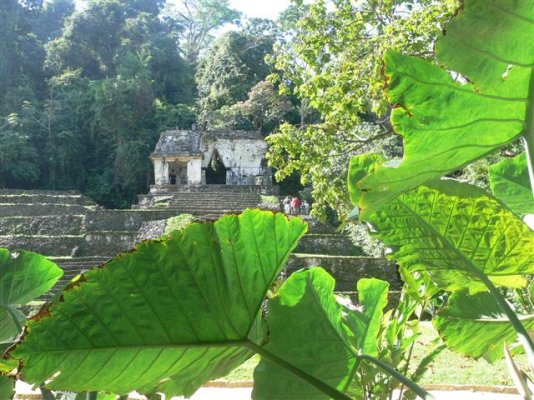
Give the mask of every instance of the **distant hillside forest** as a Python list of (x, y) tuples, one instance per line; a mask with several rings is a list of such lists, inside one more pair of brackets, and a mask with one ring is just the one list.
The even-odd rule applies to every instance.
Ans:
[(269, 160), (279, 180), (297, 177), (315, 199), (316, 213), (324, 213), (329, 207), (343, 214), (348, 199), (344, 185), (349, 156), (372, 149), (398, 156), (400, 140), (394, 138), (387, 116), (390, 109), (383, 93), (382, 55), (390, 48), (432, 59), (432, 43), (458, 5), (456, 0), (348, 0), (312, 1), (292, 0), (277, 21), (245, 18), (225, 0), (87, 0), (82, 10), (76, 10), (74, 0), (1, 0), (0, 5), (0, 188), (79, 190), (106, 207), (129, 207), (140, 193), (146, 193), (152, 178), (152, 167), (148, 157), (162, 131), (175, 128), (234, 129), (262, 131), (270, 145)]
[[(78, 189), (108, 207), (128, 207), (135, 199), (135, 195), (146, 191), (151, 179), (151, 166), (148, 156), (153, 149), (161, 131), (173, 128), (190, 129), (193, 124), (210, 129), (234, 129), (257, 130), (267, 133), (276, 128), (282, 120), (299, 119), (292, 99), (279, 95), (276, 86), (265, 80), (274, 70), (265, 60), (280, 34), (275, 23), (268, 20), (245, 20), (224, 1), (189, 0), (174, 7), (167, 6), (164, 1), (142, 0), (92, 0), (83, 11), (75, 11), (74, 0), (27, 1), (3, 0), (0, 4), (0, 187), (38, 189)], [(237, 25), (238, 29), (213, 37), (216, 29), (229, 24)]]

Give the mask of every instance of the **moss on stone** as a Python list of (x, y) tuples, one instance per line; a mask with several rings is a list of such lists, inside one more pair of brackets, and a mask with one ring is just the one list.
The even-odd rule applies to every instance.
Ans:
[(167, 224), (165, 228), (165, 235), (167, 235), (176, 230), (180, 230), (184, 228), (196, 219), (195, 218), (194, 216), (190, 214), (182, 214), (177, 216), (169, 218), (167, 221)]

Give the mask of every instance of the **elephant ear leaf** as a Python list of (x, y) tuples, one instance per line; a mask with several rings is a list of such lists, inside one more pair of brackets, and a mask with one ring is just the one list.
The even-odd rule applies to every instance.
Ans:
[(20, 332), (20, 328), (24, 323), (25, 318), (14, 306), (23, 305), (39, 297), (51, 289), (63, 274), (63, 270), (43, 256), (35, 253), (23, 251), (11, 252), (6, 249), (0, 249), (0, 342), (12, 339)]
[[(447, 307), (434, 320), (434, 324), (447, 347), (462, 354), (477, 358), (483, 357), (490, 362), (502, 359), (504, 344), (510, 345), (517, 341), (517, 333), (508, 319), (501, 310), (494, 297), (488, 292), (482, 292), (470, 297), (466, 291), (453, 293), (449, 299)], [(534, 315), (520, 317), (522, 323), (528, 331), (534, 330)], [(518, 351), (523, 346), (517, 346)]]
[(7, 377), (5, 376), (0, 375), (0, 398), (5, 400), (9, 400), (13, 398), (15, 394), (15, 380)]
[[(457, 17), (453, 19), (444, 36), (437, 40), (436, 55), (443, 68), (426, 61), (390, 51), (385, 56), (389, 98), (396, 106), (392, 114), (392, 122), (397, 133), (404, 137), (404, 157), (397, 167), (382, 166), (358, 182), (359, 189), (364, 193), (359, 203), (363, 215), (369, 215), (381, 204), (426, 182), (437, 179), (489, 154), (524, 135), (530, 143), (530, 147), (534, 147), (534, 100), (531, 87), (534, 47), (534, 7), (531, 0), (504, 1), (500, 0), (466, 0)], [(450, 74), (451, 70), (465, 78), (462, 83), (455, 81)]]
[(47, 382), (47, 388), (83, 392), (102, 390), (112, 393), (125, 394), (135, 390), (145, 393), (163, 392), (169, 396), (180, 395), (190, 396), (206, 381), (225, 375), (253, 354), (250, 348), (262, 341), (263, 331), (259, 325), (261, 305), (265, 296), (307, 227), (301, 219), (288, 219), (285, 215), (249, 209), (241, 215), (228, 215), (213, 223), (195, 223), (160, 240), (147, 241), (140, 244), (132, 252), (118, 256), (103, 267), (86, 272), (79, 284), (64, 291), (62, 301), (51, 307), (48, 313), (29, 323), (24, 340), (12, 350), (12, 357), (20, 360), (23, 379), (31, 383)]
[[(295, 273), (285, 282), (275, 298), (270, 301), (267, 319), (270, 335), (265, 350), (302, 370), (317, 379), (352, 398), (363, 398), (361, 385), (353, 378), (360, 365), (358, 355), (364, 354), (373, 356), (377, 354), (378, 337), (384, 308), (387, 303), (389, 283), (376, 279), (361, 279), (358, 284), (358, 295), (362, 310), (356, 309), (349, 299), (335, 297), (334, 291), (335, 280), (321, 267)], [(288, 371), (263, 358), (254, 371), (254, 385), (253, 398), (257, 400), (300, 399), (326, 399), (330, 398), (302, 380), (296, 378)], [(287, 336), (288, 331), (293, 333)]]
[(369, 279), (365, 278), (359, 280), (357, 284), (358, 302), (362, 310), (347, 310), (346, 315), (346, 320), (351, 329), (355, 341), (354, 346), (360, 353), (376, 357), (378, 356), (378, 345), (380, 332), (382, 323), (383, 311), (387, 304), (389, 291), (389, 284), (385, 281), (373, 278)]
[(490, 167), (490, 180), (491, 188), (495, 196), (502, 201), (513, 211), (522, 216), (529, 214), (534, 214), (534, 198), (531, 187), (527, 164), (526, 153), (522, 153), (514, 158), (502, 160), (498, 163)]
[(487, 290), (484, 283), (485, 275), (496, 285), (507, 287), (525, 287), (527, 282), (524, 275), (534, 274), (534, 233), (511, 211), (484, 191), (473, 186), (449, 180), (433, 183), (402, 194), (398, 197), (382, 205), (380, 209), (369, 217), (368, 221), (376, 227), (378, 238), (393, 249), (391, 257), (398, 262), (404, 272), (425, 271), (439, 288), (450, 291), (468, 290), (473, 293)]
[[(334, 279), (322, 268), (315, 268), (292, 274), (280, 289), (276, 297), (270, 301), (267, 322), (270, 334), (269, 341), (265, 346), (265, 350), (302, 370), (340, 392), (347, 392), (351, 386), (351, 377), (358, 364), (349, 344), (349, 335), (343, 321), (343, 307), (337, 303), (333, 292), (335, 283)], [(254, 371), (254, 381), (253, 400), (270, 400), (301, 398), (313, 400), (328, 399), (326, 395), (286, 370), (263, 358)]]

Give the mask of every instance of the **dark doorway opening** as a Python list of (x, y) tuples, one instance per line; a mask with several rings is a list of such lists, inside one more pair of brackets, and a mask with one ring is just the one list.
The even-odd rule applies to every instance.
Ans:
[(206, 169), (206, 184), (227, 184), (226, 178), (227, 172), (227, 168), (225, 167), (219, 154), (216, 150), (213, 154), (212, 158)]

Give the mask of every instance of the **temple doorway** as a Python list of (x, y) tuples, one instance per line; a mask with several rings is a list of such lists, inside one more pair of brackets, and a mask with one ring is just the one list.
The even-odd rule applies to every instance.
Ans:
[(211, 160), (206, 169), (206, 184), (226, 184), (227, 170), (218, 152), (214, 150)]

